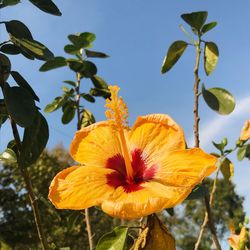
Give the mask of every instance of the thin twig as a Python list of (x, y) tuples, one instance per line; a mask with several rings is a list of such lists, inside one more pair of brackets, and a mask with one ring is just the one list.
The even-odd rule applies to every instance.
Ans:
[[(199, 38), (198, 36), (198, 41), (196, 44), (196, 61), (194, 71), (195, 80), (194, 85), (194, 107), (193, 111), (194, 115), (194, 124), (193, 128), (195, 140), (195, 147), (199, 148), (200, 141), (199, 140), (199, 123), (200, 119), (199, 114), (199, 85), (200, 81), (199, 74), (199, 69), (201, 50), (200, 46), (201, 42), (200, 36)], [(203, 232), (208, 221), (209, 225), (209, 226), (213, 239), (215, 245), (217, 250), (221, 250), (221, 249), (216, 232), (213, 219), (210, 205), (209, 201), (210, 199), (208, 195), (206, 195), (205, 198), (206, 212), (204, 222), (206, 222), (202, 224), (201, 231)], [(200, 233), (197, 241), (195, 245), (195, 250), (198, 250), (201, 240), (202, 233), (201, 235)]]
[[(75, 90), (76, 92), (76, 100), (77, 118), (77, 130), (80, 130), (81, 128), (81, 118), (80, 101), (80, 89), (81, 77), (80, 73), (77, 73), (77, 82)], [(94, 245), (93, 236), (91, 228), (91, 224), (90, 219), (89, 210), (87, 207), (85, 210), (84, 208), (84, 212), (86, 227), (87, 234), (88, 236), (89, 246), (90, 250), (94, 249)]]

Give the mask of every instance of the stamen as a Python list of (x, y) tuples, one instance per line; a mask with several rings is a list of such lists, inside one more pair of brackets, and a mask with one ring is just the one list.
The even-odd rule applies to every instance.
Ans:
[(106, 116), (112, 127), (115, 130), (119, 133), (119, 137), (122, 149), (126, 167), (126, 170), (128, 178), (132, 180), (133, 176), (133, 169), (131, 164), (131, 160), (127, 146), (125, 137), (124, 133), (124, 129), (128, 129), (128, 124), (127, 120), (128, 116), (128, 110), (126, 104), (123, 100), (122, 97), (118, 97), (118, 92), (120, 88), (116, 86), (109, 86), (109, 89), (111, 93), (111, 99), (107, 99), (105, 107), (107, 108), (106, 112)]

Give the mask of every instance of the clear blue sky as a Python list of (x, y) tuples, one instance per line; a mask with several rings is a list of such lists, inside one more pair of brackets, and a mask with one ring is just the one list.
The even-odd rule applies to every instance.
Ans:
[[(1, 20), (17, 19), (26, 23), (32, 32), (35, 39), (47, 45), (57, 56), (64, 55), (63, 47), (67, 42), (67, 35), (86, 31), (94, 32), (98, 36), (93, 48), (110, 54), (110, 58), (95, 60), (98, 70), (98, 74), (111, 84), (118, 84), (121, 88), (121, 93), (127, 102), (130, 112), (131, 125), (138, 115), (153, 113), (166, 113), (171, 115), (184, 129), (189, 146), (192, 146), (193, 102), (193, 80), (194, 52), (192, 48), (188, 49), (183, 57), (167, 75), (160, 75), (160, 67), (168, 47), (173, 41), (186, 38), (177, 25), (184, 24), (179, 15), (188, 12), (204, 10), (209, 12), (208, 21), (218, 21), (218, 26), (203, 39), (215, 41), (219, 47), (220, 55), (218, 66), (209, 79), (202, 71), (201, 78), (207, 87), (220, 87), (227, 88), (235, 96), (237, 103), (236, 111), (228, 117), (221, 117), (209, 109), (201, 99), (200, 105), (201, 121), (201, 144), (207, 152), (212, 152), (211, 140), (220, 140), (226, 136), (233, 143), (238, 137), (242, 126), (245, 120), (250, 118), (250, 21), (249, 17), (250, 9), (250, 2), (242, 0), (236, 1), (230, 1), (222, 0), (218, 1), (194, 0), (185, 1), (165, 0), (150, 1), (84, 0), (62, 1), (55, 1), (63, 14), (62, 17), (51, 16), (40, 11), (26, 1), (19, 5), (1, 10), (0, 15)], [(74, 75), (65, 68), (46, 73), (37, 72), (42, 61), (32, 62), (20, 56), (14, 56), (12, 61), (14, 70), (18, 71), (29, 81), (40, 97), (41, 101), (39, 106), (43, 109), (56, 96), (61, 94), (62, 81), (74, 79)], [(46, 115), (50, 128), (50, 138), (48, 146), (52, 147), (61, 142), (68, 148), (75, 131), (75, 122), (65, 126), (60, 123), (61, 111)], [(240, 164), (234, 156), (230, 158), (235, 162), (235, 174), (234, 181), (237, 185), (238, 192), (246, 197), (245, 207), (250, 215), (250, 187), (249, 183), (250, 169), (249, 161), (245, 160)], [(86, 107), (93, 111), (97, 121), (104, 119), (104, 100), (99, 100), (94, 104), (86, 103)], [(4, 126), (0, 133), (0, 147), (2, 151), (11, 137), (10, 127)], [(1, 26), (1, 41), (6, 36), (5, 29)], [(85, 81), (83, 89), (89, 89), (90, 83)]]

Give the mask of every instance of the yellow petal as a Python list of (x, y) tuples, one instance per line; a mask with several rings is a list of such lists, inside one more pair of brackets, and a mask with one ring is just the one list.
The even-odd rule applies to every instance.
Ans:
[(106, 184), (107, 180), (106, 175), (114, 171), (112, 170), (98, 167), (80, 166), (73, 166), (62, 171), (57, 174), (54, 178), (50, 186), (49, 194), (49, 198), (56, 208), (61, 209), (70, 209), (79, 210), (90, 207), (95, 205), (99, 205), (104, 199), (107, 199), (114, 190), (113, 188)]
[(102, 207), (103, 211), (114, 217), (118, 217), (124, 219), (134, 219), (149, 215), (150, 214), (161, 211), (163, 209), (168, 207), (172, 207), (177, 204), (183, 201), (191, 191), (191, 188), (168, 187), (156, 182), (147, 182), (141, 185), (144, 188), (135, 192), (126, 193), (122, 187), (118, 187), (112, 195), (106, 200), (102, 203)]
[(131, 150), (138, 148), (142, 150), (147, 156), (148, 164), (150, 165), (155, 163), (154, 160), (164, 155), (168, 152), (173, 150), (184, 149), (185, 147), (185, 142), (184, 135), (182, 129), (173, 119), (166, 115), (160, 114), (154, 114), (150, 115), (138, 117), (134, 125), (129, 133), (129, 142)]
[(228, 242), (231, 247), (237, 250), (241, 250), (240, 249), (239, 245), (240, 239), (239, 235), (233, 234), (228, 237)]
[(244, 140), (243, 141), (250, 139), (250, 120), (247, 120), (244, 125), (241, 132), (240, 136), (240, 140)]
[(154, 179), (166, 185), (180, 187), (188, 187), (192, 188), (196, 185), (200, 183), (206, 177), (212, 174), (216, 169), (215, 163), (216, 165), (217, 158), (211, 155), (207, 154), (199, 148), (193, 148), (195, 149), (180, 150), (174, 151), (169, 153), (165, 155), (161, 162), (159, 162), (159, 167)]
[(117, 154), (121, 154), (121, 150), (119, 140), (116, 133), (110, 126), (108, 122), (99, 122), (82, 129), (77, 132), (71, 144), (70, 151), (71, 155), (75, 161), (85, 165), (98, 166), (105, 167), (107, 159), (112, 157)]

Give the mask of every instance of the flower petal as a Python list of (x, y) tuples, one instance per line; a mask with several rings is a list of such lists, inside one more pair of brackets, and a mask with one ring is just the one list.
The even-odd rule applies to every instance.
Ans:
[(94, 124), (80, 130), (76, 132), (76, 134), (71, 144), (70, 151), (71, 155), (75, 161), (85, 165), (98, 166), (105, 167), (107, 159), (113, 157), (114, 155), (121, 154), (121, 150), (120, 146), (119, 139), (116, 133), (111, 127), (108, 122), (99, 122)]
[(154, 178), (156, 180), (166, 185), (180, 187), (193, 187), (198, 184), (206, 177), (212, 174), (216, 169), (215, 163), (216, 165), (217, 158), (211, 155), (207, 154), (199, 148), (193, 148), (195, 149), (181, 150), (173, 151), (166, 155), (161, 160), (158, 164), (158, 170)]
[(57, 174), (54, 178), (50, 186), (49, 198), (56, 208), (61, 209), (70, 209), (79, 210), (90, 207), (95, 205), (99, 205), (103, 200), (107, 199), (114, 190), (115, 189), (107, 185), (107, 180), (106, 175), (111, 173), (114, 170), (97, 167), (81, 166), (73, 166), (62, 171)]
[(250, 120), (247, 120), (244, 124), (243, 128), (242, 128), (240, 136), (240, 140), (244, 140), (243, 141), (250, 139)]
[(143, 188), (137, 191), (126, 193), (122, 187), (117, 188), (113, 194), (107, 200), (103, 201), (102, 206), (103, 211), (114, 217), (118, 217), (124, 219), (134, 219), (149, 215), (153, 213), (158, 212), (165, 208), (172, 207), (181, 202), (188, 196), (192, 189), (188, 188), (185, 188), (165, 186), (159, 183), (155, 182), (147, 182), (142, 184)]
[(185, 149), (185, 141), (183, 131), (181, 127), (170, 117), (166, 115), (160, 114), (152, 114), (150, 115), (138, 117), (134, 125), (129, 133), (129, 142), (131, 150), (135, 148), (139, 148), (146, 154), (149, 162), (149, 165), (154, 164), (154, 159), (158, 158), (170, 151), (175, 150)]

